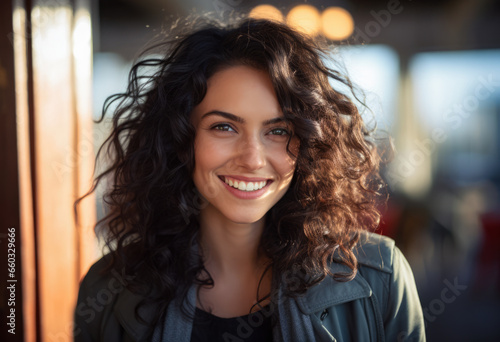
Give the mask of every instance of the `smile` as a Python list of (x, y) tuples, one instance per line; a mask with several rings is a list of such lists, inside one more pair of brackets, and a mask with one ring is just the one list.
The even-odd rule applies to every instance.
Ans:
[(245, 191), (250, 192), (259, 190), (266, 186), (268, 182), (267, 180), (254, 182), (247, 182), (240, 180), (235, 179), (224, 176), (225, 177), (222, 177), (225, 183), (232, 187), (241, 191)]

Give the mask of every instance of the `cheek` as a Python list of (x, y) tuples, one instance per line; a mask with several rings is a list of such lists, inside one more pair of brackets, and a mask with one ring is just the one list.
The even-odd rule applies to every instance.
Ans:
[(193, 180), (196, 187), (204, 199), (209, 199), (215, 197), (217, 194), (215, 180), (212, 176), (213, 175), (212, 171), (217, 168), (217, 160), (213, 158), (213, 154), (206, 144), (199, 144), (200, 148), (195, 148), (195, 163), (194, 167)]
[(204, 178), (206, 177), (205, 173), (209, 171), (212, 167), (212, 158), (210, 158), (211, 153), (210, 152), (206, 147), (202, 147), (198, 148), (195, 148), (195, 163), (194, 168), (195, 180), (197, 179)]
[(195, 173), (195, 178), (205, 178), (209, 177), (209, 173), (213, 171), (225, 163), (227, 157), (230, 153), (224, 145), (219, 143), (215, 143), (213, 140), (203, 136), (200, 136), (195, 142), (194, 155), (195, 153), (195, 163), (194, 167)]
[(297, 137), (294, 137), (290, 142), (289, 147), (289, 151), (290, 151), (292, 155), (291, 155), (287, 151), (287, 162), (286, 164), (288, 168), (288, 172), (290, 172), (292, 177), (296, 168), (298, 153), (299, 155), (300, 141)]
[[(279, 174), (282, 181), (287, 182), (291, 181), (294, 173), (296, 164), (296, 160), (284, 149), (280, 149), (280, 151), (275, 151), (272, 155), (276, 156), (273, 159), (273, 164), (275, 171)], [(295, 154), (296, 153), (291, 147), (290, 151)]]

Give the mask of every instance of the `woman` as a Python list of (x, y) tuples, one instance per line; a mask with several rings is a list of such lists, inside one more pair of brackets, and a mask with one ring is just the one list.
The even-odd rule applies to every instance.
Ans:
[(378, 175), (379, 159), (369, 134), (353, 101), (330, 85), (329, 80), (353, 89), (349, 81), (339, 73), (324, 66), (322, 59), (325, 55), (317, 43), (282, 24), (269, 21), (247, 19), (234, 26), (226, 27), (207, 24), (158, 47), (165, 49), (158, 56), (140, 61), (133, 67), (127, 92), (109, 99), (119, 103), (114, 112), (112, 132), (107, 142), (112, 164), (96, 179), (92, 192), (101, 180), (110, 177), (111, 186), (105, 197), (109, 211), (100, 224), (111, 252), (93, 266), (82, 282), (75, 314), (75, 341), (368, 341), (425, 340), (423, 318), (411, 271), (405, 259), (391, 240), (365, 231), (377, 228), (379, 217), (376, 207), (382, 184)]

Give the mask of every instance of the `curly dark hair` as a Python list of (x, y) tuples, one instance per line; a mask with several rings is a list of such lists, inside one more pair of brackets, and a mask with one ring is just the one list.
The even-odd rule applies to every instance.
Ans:
[[(346, 282), (355, 277), (358, 262), (351, 248), (358, 242), (360, 229), (376, 229), (379, 221), (377, 206), (384, 185), (378, 174), (380, 160), (371, 132), (366, 127), (355, 103), (357, 93), (349, 79), (340, 72), (324, 66), (323, 58), (332, 58), (325, 46), (281, 23), (246, 18), (236, 24), (226, 25), (206, 21), (191, 23), (187, 33), (164, 39), (147, 52), (131, 69), (127, 91), (107, 98), (101, 120), (115, 103), (112, 132), (99, 150), (97, 158), (106, 150), (110, 160), (108, 166), (96, 178), (88, 194), (92, 193), (103, 179), (110, 178), (110, 186), (104, 197), (108, 212), (96, 225), (100, 235), (104, 235), (107, 246), (113, 251), (110, 267), (120, 267), (135, 278), (128, 286), (135, 291), (143, 291), (149, 300), (161, 303), (157, 320), (173, 298), (185, 295), (192, 284), (214, 285), (212, 279), (201, 276), (204, 271), (203, 261), (196, 249), (199, 224), (197, 217), (202, 200), (193, 183), (195, 130), (190, 121), (190, 114), (195, 106), (201, 102), (207, 92), (207, 81), (214, 73), (229, 66), (244, 65), (266, 71), (270, 77), (285, 119), (292, 124), (294, 134), (300, 141), (295, 170), (290, 189), (268, 213), (260, 247), (272, 262), (274, 291), (280, 286), (282, 276), (299, 264), (303, 275), (291, 283), (286, 281), (284, 291), (289, 296), (299, 295), (329, 275)], [(332, 261), (346, 265), (351, 272), (332, 275), (329, 266)], [(347, 95), (333, 88), (335, 82), (351, 90)], [(151, 288), (155, 288), (159, 294), (153, 298)]]

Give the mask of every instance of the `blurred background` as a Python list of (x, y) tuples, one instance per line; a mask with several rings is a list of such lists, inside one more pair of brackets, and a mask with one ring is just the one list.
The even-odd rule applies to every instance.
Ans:
[[(1, 6), (0, 76), (1, 230), (0, 237), (1, 259), (7, 260), (8, 227), (15, 227), (17, 245), (14, 275), (2, 265), (2, 279), (16, 279), (15, 335), (2, 330), (6, 341), (70, 341), (73, 333), (72, 314), (80, 278), (102, 253), (93, 235), (93, 223), (104, 214), (99, 192), (85, 201), (76, 217), (71, 203), (89, 188), (95, 152), (106, 137), (107, 124), (94, 125), (91, 120), (100, 117), (104, 101), (109, 95), (126, 90), (129, 69), (141, 50), (152, 40), (165, 33), (180, 18), (189, 15), (206, 15), (224, 21), (234, 12), (285, 21), (308, 34), (323, 37), (331, 44), (331, 59), (324, 61), (329, 65), (343, 65), (354, 83), (364, 90), (369, 109), (364, 115), (393, 137), (397, 153), (392, 162), (383, 168), (383, 176), (389, 186), (391, 195), (378, 232), (394, 238), (412, 266), (421, 298), (428, 341), (500, 341), (500, 2), (492, 0), (356, 0), (261, 1), (247, 0), (15, 0), (3, 2)], [(3, 282), (0, 286), (2, 327), (11, 321), (9, 307), (12, 297)]]

